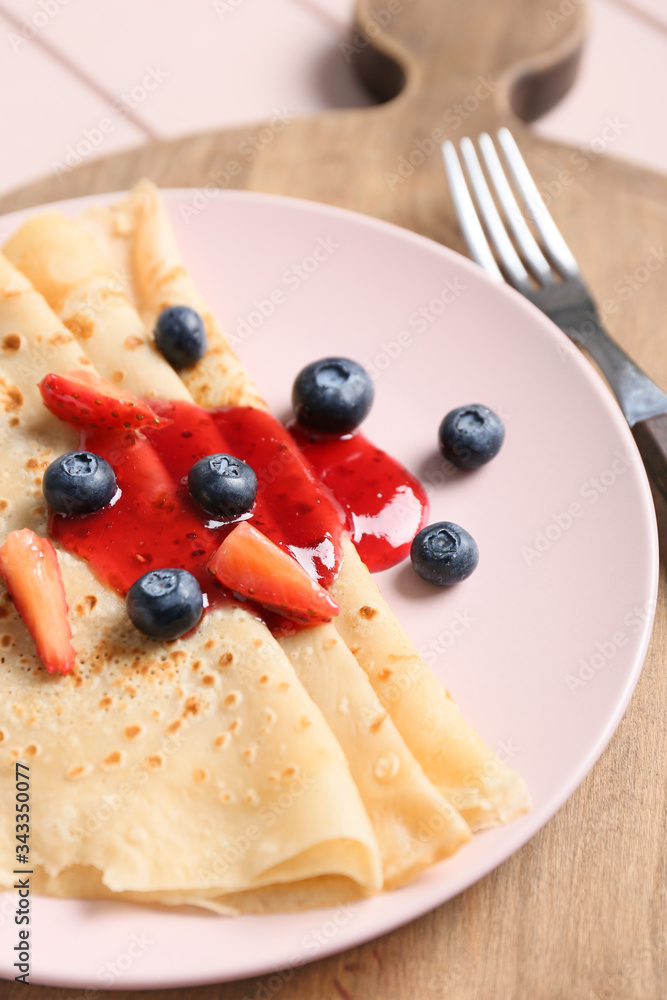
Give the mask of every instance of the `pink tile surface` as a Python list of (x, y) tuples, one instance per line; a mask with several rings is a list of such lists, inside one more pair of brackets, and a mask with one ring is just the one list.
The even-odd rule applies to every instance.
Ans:
[[(172, 136), (262, 120), (279, 108), (288, 114), (307, 114), (331, 107), (369, 104), (370, 99), (351, 72), (340, 46), (349, 36), (356, 0), (215, 0), (187, 5), (174, 0), (98, 0), (97, 4), (69, 0), (0, 0), (0, 94), (4, 139), (0, 163), (0, 191), (32, 180), (63, 162), (69, 146), (88, 149), (85, 129), (97, 139), (101, 119), (110, 118), (113, 127), (103, 135), (93, 153), (102, 155), (143, 140), (148, 135)], [(667, 88), (667, 0), (591, 0), (592, 24), (580, 78), (564, 102), (535, 126), (542, 135), (632, 159), (667, 171), (667, 132), (659, 126), (663, 119), (663, 95)], [(128, 116), (119, 116), (113, 105), (125, 94), (131, 107)], [(15, 17), (33, 39), (26, 41), (6, 18)]]
[(353, 23), (354, 12), (356, 7), (356, 0), (290, 0), (304, 6), (308, 6), (313, 10), (317, 10), (338, 24), (347, 27)]
[[(296, 113), (316, 111), (328, 106), (370, 103), (370, 99), (351, 73), (339, 45), (348, 31), (320, 9), (300, 0), (224, 0), (187, 6), (163, 0), (116, 0), (112, 3), (70, 3), (43, 29), (48, 41), (110, 94), (139, 91), (147, 71), (160, 79), (159, 85), (137, 102), (134, 114), (160, 135), (171, 136), (262, 119), (276, 107)], [(33, 0), (6, 0), (9, 7), (20, 16), (33, 9)], [(117, 44), (108, 44), (122, 32), (122, 59)]]
[(120, 148), (143, 141), (144, 135), (120, 116), (112, 116), (106, 103), (84, 86), (34, 41), (28, 41), (17, 35), (12, 24), (0, 15), (0, 116), (3, 128), (3, 138), (0, 156), (0, 189), (7, 190), (33, 180), (50, 171), (56, 162), (64, 163), (68, 146), (83, 143), (81, 149), (86, 150), (85, 130), (95, 130), (106, 117), (111, 123), (110, 131), (100, 134), (96, 153), (112, 153)]
[(667, 4), (666, 0), (607, 0), (612, 3), (638, 16), (642, 16), (648, 24), (652, 24), (655, 27), (662, 27), (667, 33)]
[[(591, 0), (592, 25), (579, 80), (562, 102), (535, 126), (540, 134), (619, 157), (627, 158), (667, 172), (667, 132), (664, 127), (667, 84), (667, 35), (633, 13), (630, 6), (613, 0)], [(657, 8), (659, 0), (650, 0)]]

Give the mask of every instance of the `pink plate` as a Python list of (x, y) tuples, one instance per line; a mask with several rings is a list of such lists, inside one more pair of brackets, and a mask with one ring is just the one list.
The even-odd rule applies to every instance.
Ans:
[[(525, 777), (533, 796), (532, 812), (505, 828), (489, 831), (407, 887), (350, 907), (276, 916), (219, 917), (194, 910), (178, 912), (120, 904), (34, 898), (31, 982), (83, 988), (164, 988), (229, 980), (287, 968), (346, 949), (407, 923), (470, 886), (518, 849), (549, 820), (591, 769), (619, 723), (638, 678), (649, 642), (657, 590), (658, 552), (656, 524), (649, 486), (630, 432), (605, 385), (563, 334), (515, 291), (491, 282), (473, 263), (435, 243), (380, 221), (309, 202), (252, 193), (165, 191), (183, 255), (275, 413), (288, 414), (292, 381), (303, 364), (325, 355), (350, 356), (366, 364), (375, 378), (376, 404), (364, 428), (367, 435), (404, 462), (428, 486), (432, 520), (453, 520), (468, 529), (480, 545), (480, 565), (469, 581), (444, 591), (421, 582), (406, 563), (379, 575), (379, 584), (419, 649), (492, 747)], [(504, 418), (507, 438), (498, 459), (474, 473), (449, 475), (436, 450), (438, 423), (450, 408), (472, 402), (486, 403)], [(13, 979), (16, 893), (8, 892), (0, 908), (0, 975)], [(70, 201), (58, 206), (71, 215), (98, 198)], [(0, 221), (6, 235), (29, 213), (17, 213)]]

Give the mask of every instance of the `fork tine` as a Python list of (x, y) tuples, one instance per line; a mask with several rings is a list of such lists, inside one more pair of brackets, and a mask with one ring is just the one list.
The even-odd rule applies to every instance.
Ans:
[(547, 252), (561, 272), (567, 276), (579, 276), (580, 272), (575, 258), (566, 243), (547, 209), (513, 137), (505, 126), (498, 131), (498, 138), (514, 181), (525, 203), (527, 210), (542, 238)]
[(451, 141), (447, 140), (442, 144), (442, 152), (451, 195), (463, 234), (469, 250), (475, 261), (486, 270), (491, 277), (500, 282), (504, 282), (503, 275), (498, 267), (475, 210), (456, 151)]
[(469, 138), (463, 137), (460, 143), (460, 148), (467, 170), (471, 188), (483, 223), (500, 260), (507, 273), (511, 284), (521, 290), (530, 284), (529, 276), (518, 255), (509, 237), (497, 210), (486, 181), (473, 144)]
[(537, 279), (543, 284), (554, 284), (554, 275), (551, 266), (540, 249), (527, 224), (509, 184), (491, 137), (488, 133), (481, 133), (478, 140), (489, 175), (511, 231), (522, 253), (525, 260)]

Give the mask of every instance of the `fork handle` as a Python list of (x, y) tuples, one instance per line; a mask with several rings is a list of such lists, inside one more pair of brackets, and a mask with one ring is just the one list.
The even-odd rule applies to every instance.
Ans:
[(661, 414), (639, 422), (631, 428), (636, 443), (643, 459), (647, 471), (662, 495), (667, 499), (667, 414)]
[(592, 307), (583, 316), (580, 310), (566, 309), (560, 310), (557, 316), (551, 315), (571, 339), (591, 355), (601, 368), (627, 420), (631, 427), (658, 414), (667, 413), (667, 394), (641, 370), (605, 330)]
[(667, 500), (667, 395), (635, 364), (606, 332), (594, 312), (590, 312), (586, 319), (567, 325), (563, 322), (562, 327), (574, 341), (590, 353), (598, 363), (609, 383), (629, 424), (646, 469), (662, 496)]

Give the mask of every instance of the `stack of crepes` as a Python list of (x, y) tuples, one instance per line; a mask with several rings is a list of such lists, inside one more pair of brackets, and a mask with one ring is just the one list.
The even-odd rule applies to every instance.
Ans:
[[(399, 884), (466, 844), (475, 830), (509, 821), (529, 808), (524, 781), (494, 756), (417, 653), (349, 541), (345, 538), (343, 564), (331, 590), (342, 611), (333, 621), (278, 639), (251, 613), (237, 605), (212, 607), (193, 634), (165, 644), (147, 638), (132, 627), (122, 598), (97, 580), (87, 563), (57, 546), (70, 612), (76, 656), (75, 671), (65, 676), (47, 674), (6, 591), (0, 592), (0, 727), (1, 752), (0, 883), (10, 887), (15, 879), (14, 761), (25, 760), (31, 767), (31, 855), (34, 888), (46, 894), (196, 905), (227, 913), (303, 908), (347, 900)], [(144, 180), (118, 205), (89, 210), (75, 222), (52, 210), (33, 217), (11, 236), (0, 257), (0, 544), (11, 530), (27, 527), (45, 537), (48, 515), (41, 491), (41, 475), (53, 458), (78, 446), (75, 432), (44, 408), (37, 385), (46, 374), (84, 368), (145, 399), (192, 400), (204, 407), (265, 405), (184, 267), (156, 187)], [(181, 303), (201, 313), (208, 333), (208, 353), (196, 366), (176, 374), (154, 347), (151, 330), (161, 309)]]

